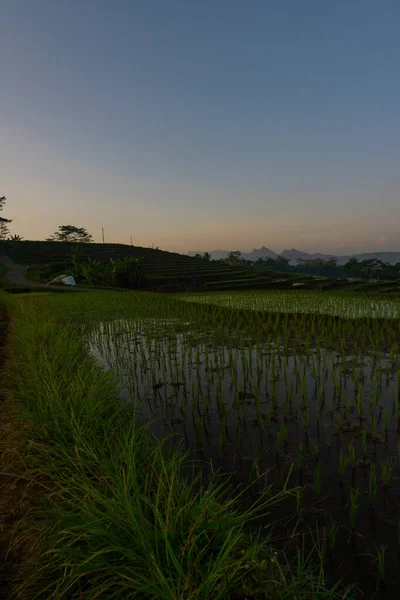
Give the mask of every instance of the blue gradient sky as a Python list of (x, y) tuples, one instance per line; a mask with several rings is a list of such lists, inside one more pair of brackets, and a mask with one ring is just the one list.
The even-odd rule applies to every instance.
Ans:
[(239, 0), (2, 0), (0, 7), (1, 36), (0, 41), (0, 194), (9, 198), (3, 215), (13, 219), (11, 230), (29, 239), (45, 238), (61, 224), (85, 225), (98, 241), (104, 225), (107, 241), (129, 242), (132, 234), (135, 243), (183, 252), (224, 248), (247, 250), (264, 245), (279, 251), (287, 247), (339, 253), (379, 250), (400, 250), (400, 40), (400, 2), (396, 0)]

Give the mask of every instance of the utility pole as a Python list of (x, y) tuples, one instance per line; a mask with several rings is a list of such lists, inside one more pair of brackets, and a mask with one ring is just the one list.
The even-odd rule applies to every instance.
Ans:
[(132, 236), (130, 236), (131, 243), (131, 247), (132, 245), (133, 247)]
[(105, 243), (104, 236), (104, 228), (102, 228), (102, 237), (103, 245)]

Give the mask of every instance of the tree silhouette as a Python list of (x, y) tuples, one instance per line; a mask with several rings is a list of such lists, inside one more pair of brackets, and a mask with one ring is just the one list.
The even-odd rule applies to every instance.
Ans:
[(237, 251), (233, 251), (229, 252), (229, 253), (226, 259), (225, 258), (226, 263), (232, 266), (237, 266), (243, 264), (243, 259), (240, 251), (238, 249)]
[(72, 225), (61, 225), (55, 233), (46, 240), (47, 241), (67, 242), (76, 243), (89, 243), (92, 241), (92, 237), (85, 228), (81, 227), (77, 227)]
[[(6, 240), (9, 234), (8, 223), (12, 223), (12, 220), (7, 219), (0, 217), (0, 240)], [(7, 199), (5, 196), (1, 196), (3, 197), (0, 197), (0, 210), (2, 210)]]

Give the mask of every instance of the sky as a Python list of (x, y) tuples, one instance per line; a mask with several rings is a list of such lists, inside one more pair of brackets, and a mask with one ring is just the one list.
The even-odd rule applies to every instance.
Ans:
[(86, 227), (98, 242), (103, 226), (107, 242), (131, 243), (179, 252), (231, 249), (246, 251), (265, 246), (279, 252), (286, 248), (335, 253), (400, 250), (400, 2), (394, 0), (107, 0), (0, 0), (0, 78), (0, 194), (8, 197), (2, 216), (13, 219), (10, 230), (26, 239), (45, 239), (63, 223)]

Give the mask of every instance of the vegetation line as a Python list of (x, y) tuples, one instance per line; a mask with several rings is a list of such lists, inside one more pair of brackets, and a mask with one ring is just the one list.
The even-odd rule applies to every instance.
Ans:
[[(327, 591), (309, 564), (309, 557), (300, 554), (294, 570), (285, 558), (271, 549), (264, 534), (250, 535), (246, 526), (255, 517), (266, 513), (272, 505), (290, 492), (285, 489), (277, 493), (266, 487), (250, 510), (241, 511), (240, 499), (217, 474), (205, 481), (200, 472), (188, 478), (181, 474), (188, 459), (181, 450), (151, 436), (147, 427), (137, 423), (120, 401), (116, 379), (112, 373), (102, 373), (87, 352), (78, 319), (65, 319), (65, 300), (30, 297), (6, 299), (12, 318), (9, 346), (8, 374), (11, 396), (21, 434), (27, 441), (22, 457), (30, 482), (41, 488), (41, 502), (21, 519), (15, 535), (29, 550), (29, 562), (9, 597), (28, 598), (149, 598), (170, 600), (199, 598), (232, 599), (245, 597), (290, 599), (296, 590), (296, 598), (337, 598), (335, 590)], [(82, 303), (91, 304), (84, 296)]]

